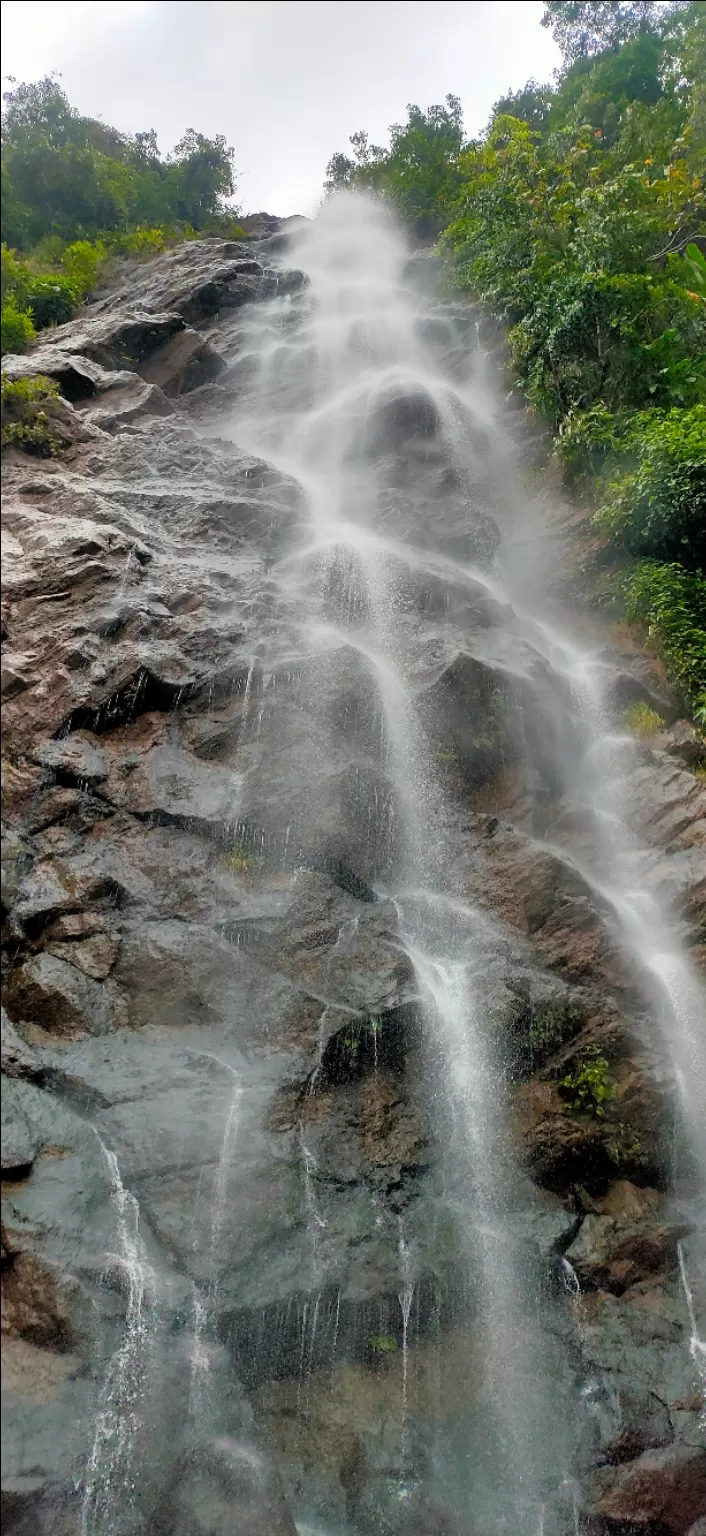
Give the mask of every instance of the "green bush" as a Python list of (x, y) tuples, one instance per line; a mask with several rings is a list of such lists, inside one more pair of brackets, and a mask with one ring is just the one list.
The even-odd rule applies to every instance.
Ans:
[(645, 702), (636, 702), (626, 708), (623, 714), (623, 719), (627, 728), (643, 739), (648, 739), (656, 734), (664, 725), (663, 718)]
[(61, 264), (65, 275), (72, 288), (75, 298), (83, 300), (95, 287), (107, 254), (106, 244), (99, 240), (94, 243), (84, 240), (79, 240), (66, 247), (61, 258)]
[(56, 381), (41, 375), (11, 381), (3, 375), (0, 393), (1, 445), (3, 450), (14, 447), (41, 457), (49, 457), (57, 451), (57, 443), (43, 405), (59, 397), (59, 387)]
[(567, 1074), (560, 1082), (559, 1091), (565, 1102), (565, 1110), (586, 1113), (595, 1118), (603, 1118), (605, 1113), (604, 1103), (614, 1097), (615, 1089), (609, 1078), (609, 1063), (600, 1053), (597, 1046), (589, 1046), (583, 1051), (580, 1064), (575, 1072)]
[(35, 337), (35, 331), (31, 316), (17, 307), (14, 296), (10, 296), (2, 306), (1, 333), (1, 351), (3, 355), (12, 353), (16, 354), (24, 352)]
[(48, 326), (62, 324), (71, 319), (77, 309), (77, 299), (73, 284), (68, 277), (64, 277), (57, 274), (47, 274), (33, 278), (28, 288), (26, 301), (37, 330)]
[(17, 307), (23, 310), (26, 306), (26, 295), (31, 276), (27, 264), (19, 259), (16, 252), (9, 249), (3, 241), (1, 249), (1, 298), (3, 307), (10, 297), (14, 298)]
[(663, 656), (670, 672), (699, 724), (706, 724), (706, 581), (699, 573), (687, 571), (677, 562), (666, 564), (651, 560), (642, 560), (627, 574), (624, 583), (627, 616), (645, 624)]
[(383, 1335), (371, 1334), (369, 1337), (369, 1348), (373, 1354), (381, 1355), (395, 1353), (398, 1349), (397, 1339), (393, 1336), (389, 1335)]
[(659, 281), (649, 275), (636, 273), (568, 278), (564, 272), (541, 291), (529, 311), (510, 333), (512, 355), (519, 379), (536, 405), (557, 424), (570, 412), (585, 409), (598, 400), (611, 412), (629, 406), (692, 406), (706, 399), (706, 308), (674, 282)]
[[(635, 466), (627, 472), (613, 474), (594, 522), (600, 529), (630, 553), (668, 562), (676, 560), (693, 567), (706, 562), (706, 406), (697, 406), (690, 410), (673, 410), (667, 413), (646, 413), (623, 433), (623, 456), (630, 455)], [(618, 441), (612, 457), (617, 461), (621, 446)]]

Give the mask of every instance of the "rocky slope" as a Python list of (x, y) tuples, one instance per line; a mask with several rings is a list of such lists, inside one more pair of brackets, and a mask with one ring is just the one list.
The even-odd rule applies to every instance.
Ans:
[[(60, 381), (62, 450), (56, 458), (5, 457), (3, 516), (3, 1306), (6, 1432), (3, 1504), (8, 1532), (74, 1532), (107, 1371), (134, 1432), (133, 1461), (113, 1457), (110, 1489), (88, 1468), (96, 1525), (109, 1498), (128, 1509), (119, 1531), (283, 1536), (316, 1510), (340, 1530), (478, 1535), (431, 1476), (399, 1497), (408, 1434), (417, 1466), (433, 1465), (437, 1441), (462, 1436), (483, 1369), (470, 1294), (457, 1280), (458, 1239), (439, 1164), (437, 1059), (394, 902), (377, 896), (395, 859), (366, 668), (351, 647), (324, 676), (302, 648), (278, 573), (302, 526), (302, 490), (295, 480), (238, 448), (238, 401), (248, 385), (248, 315), (278, 294), (302, 303), (306, 279), (283, 260), (276, 229), (255, 243), (197, 241), (150, 263), (22, 359), (4, 361), (11, 376), (39, 371)], [(417, 660), (412, 686), (454, 810), (454, 888), (487, 917), (484, 999), (503, 1060), (518, 1170), (517, 1220), (574, 1404), (585, 1536), (696, 1536), (705, 1528), (706, 1476), (699, 1384), (679, 1261), (692, 1273), (692, 1185), (673, 1181), (674, 1075), (641, 973), (617, 935), (615, 913), (567, 849), (582, 846), (556, 743), (555, 684), (530, 654), (522, 677), (507, 647), (525, 644), (514, 613), (481, 585), (456, 591), (448, 571), (407, 571), (407, 600)], [(655, 746), (635, 748), (626, 800), (648, 856), (645, 878), (670, 899), (684, 943), (698, 958), (705, 909), (704, 784), (694, 772), (699, 746), (663, 697), (668, 726)], [(434, 451), (434, 426), (414, 399), (392, 411), (372, 449), (395, 460), (384, 518), (393, 532), (405, 516), (403, 458), (444, 519), (444, 549), (491, 566), (500, 536), (486, 517), (473, 517)], [(208, 1436), (182, 1436), (193, 1381), (194, 1287), (207, 1296)], [(608, 1062), (613, 1092), (600, 1116), (567, 1103), (560, 1086), (595, 1047)], [(617, 651), (609, 655), (615, 713), (659, 686)], [(436, 312), (441, 350), (470, 346), (470, 316)], [(415, 1300), (405, 1323), (400, 1298), (400, 1231), (416, 1256)], [(406, 530), (421, 548), (435, 543), (423, 522)], [(219, 1176), (235, 1157), (219, 1209)], [(139, 1237), (127, 1191), (139, 1199)]]

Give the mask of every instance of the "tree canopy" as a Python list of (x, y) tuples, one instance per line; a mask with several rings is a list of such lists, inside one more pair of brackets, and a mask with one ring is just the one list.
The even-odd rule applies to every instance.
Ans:
[(57, 80), (49, 77), (34, 83), (14, 83), (3, 98), (2, 127), (2, 214), (4, 239), (9, 247), (25, 251), (49, 235), (69, 242), (142, 226), (151, 227), (178, 220), (199, 228), (219, 213), (235, 191), (234, 152), (220, 135), (211, 140), (190, 128), (170, 156), (161, 159), (154, 129), (130, 136), (75, 111)]

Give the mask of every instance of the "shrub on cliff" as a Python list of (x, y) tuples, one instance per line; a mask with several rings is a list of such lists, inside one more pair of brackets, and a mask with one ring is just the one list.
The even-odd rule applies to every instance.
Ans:
[(35, 330), (30, 315), (19, 309), (13, 295), (2, 306), (1, 331), (1, 351), (3, 356), (11, 353), (20, 354), (25, 351), (35, 336)]
[(633, 462), (633, 467), (621, 474), (619, 455), (614, 456), (616, 470), (606, 486), (601, 507), (594, 520), (598, 527), (630, 553), (667, 562), (677, 560), (691, 568), (706, 564), (706, 406), (698, 406), (689, 411), (674, 410), (662, 415), (655, 413), (635, 426), (625, 450)]
[(630, 571), (624, 581), (628, 616), (644, 624), (651, 638), (656, 642), (700, 728), (706, 728), (706, 582), (700, 573), (687, 571), (680, 564), (642, 560)]
[(57, 274), (44, 274), (33, 279), (29, 285), (26, 298), (26, 305), (36, 329), (42, 329), (48, 326), (62, 324), (71, 319), (77, 309), (77, 296), (73, 285), (68, 278)]
[(3, 450), (15, 447), (40, 457), (50, 457), (57, 451), (57, 443), (46, 406), (59, 398), (59, 387), (55, 380), (39, 375), (31, 378), (24, 377), (12, 382), (3, 375), (0, 393), (0, 443)]

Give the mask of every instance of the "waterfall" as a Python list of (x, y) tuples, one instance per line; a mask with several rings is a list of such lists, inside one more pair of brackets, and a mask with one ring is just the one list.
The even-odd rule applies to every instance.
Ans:
[[(297, 240), (292, 255), (310, 279), (309, 297), (298, 331), (279, 308), (286, 338), (272, 340), (276, 310), (263, 314), (258, 379), (231, 428), (238, 443), (294, 478), (305, 491), (309, 523), (278, 575), (284, 598), (306, 597), (301, 639), (313, 650), (322, 698), (338, 656), (348, 649), (367, 673), (382, 723), (376, 745), (378, 779), (367, 821), (369, 871), (396, 902), (402, 939), (415, 967), (441, 1060), (440, 1121), (446, 1123), (445, 1167), (458, 1209), (482, 1342), (484, 1387), (476, 1444), (466, 1447), (467, 1472), (489, 1528), (538, 1529), (548, 1491), (564, 1484), (568, 1471), (561, 1392), (547, 1377), (531, 1284), (505, 1218), (513, 1174), (507, 1154), (501, 1067), (488, 1048), (483, 1006), (483, 966), (478, 941), (484, 922), (473, 909), (461, 909), (446, 873), (452, 837), (448, 804), (410, 686), (414, 667), (414, 633), (409, 617), (408, 585), (438, 569), (443, 578), (498, 594), (494, 578), (445, 554), (430, 530), (428, 552), (394, 531), (394, 494), (389, 490), (389, 444), (399, 432), (428, 432), (453, 447), (459, 420), (483, 419), (484, 408), (472, 390), (461, 396), (439, 372), (423, 342), (417, 298), (404, 282), (405, 249), (389, 218), (371, 201), (342, 199), (327, 206)], [(316, 1163), (299, 1127), (305, 1196), (316, 1265), (318, 1233), (325, 1223), (311, 1190)], [(410, 1267), (400, 1292), (403, 1329), (403, 1437), (407, 1436), (408, 1323), (415, 1278)], [(321, 810), (315, 801), (301, 812), (304, 841)], [(391, 503), (387, 527), (377, 511)]]
[[(595, 1520), (586, 1488), (597, 1465), (605, 1489), (643, 1443), (633, 1423), (647, 1399), (660, 1450), (678, 1439), (704, 1359), (695, 1210), (706, 1164), (703, 999), (630, 799), (637, 750), (616, 716), (605, 654), (550, 611), (542, 541), (473, 313), (430, 295), (391, 215), (374, 199), (344, 193), (290, 231), (274, 259), (304, 276), (219, 315), (211, 336), (228, 366), (145, 432), (150, 454), (168, 430), (167, 470), (142, 465), (139, 494), (167, 507), (163, 548), (153, 556), (156, 660), (188, 679), (176, 693), (141, 663), (119, 747), (106, 731), (107, 788), (121, 811), (97, 823), (91, 857), (108, 849), (128, 896), (114, 919), (158, 1023), (64, 1045), (90, 1066), (139, 1162), (143, 1216), (179, 1282), (156, 1369), (157, 1280), (140, 1235), (138, 1206), (104, 1142), (127, 1315), (103, 1381), (83, 1493), (81, 1536), (172, 1530), (272, 1529), (360, 1536), (451, 1530), (482, 1536), (575, 1536)], [(610, 1099), (591, 1116), (564, 1093), (588, 1040), (588, 1052), (624, 1048), (631, 1072), (643, 1042), (658, 1064), (634, 1093), (657, 1150), (645, 1176), (608, 1138), (625, 1130)], [(190, 796), (172, 791), (165, 771), (151, 810), (164, 696)], [(184, 1053), (211, 1062), (220, 1096), (184, 1070)], [(147, 1407), (173, 1390), (154, 1458)], [(661, 1295), (624, 1299), (641, 1264), (651, 1286), (655, 1259)], [(684, 1242), (668, 1249), (668, 1173)], [(137, 493), (116, 471), (110, 494), (122, 511)], [(127, 602), (136, 543), (115, 583)], [(187, 532), (173, 576), (171, 521)], [(604, 963), (574, 940), (598, 932)], [(661, 1156), (664, 1099), (675, 1151)], [(554, 949), (550, 921), (570, 912)], [(149, 1147), (155, 1099), (160, 1156)], [(644, 1363), (651, 1316), (657, 1342)]]
[(148, 1260), (139, 1229), (139, 1206), (135, 1197), (124, 1187), (116, 1155), (97, 1137), (110, 1174), (110, 1197), (115, 1213), (118, 1248), (109, 1258), (116, 1265), (125, 1288), (126, 1308), (122, 1340), (110, 1361), (99, 1398), (92, 1449), (85, 1474), (80, 1522), (81, 1536), (112, 1536), (136, 1492), (133, 1467), (136, 1438), (141, 1428), (145, 1394), (150, 1372), (150, 1351), (157, 1296), (156, 1276)]
[(220, 1245), (226, 1213), (227, 1190), (234, 1146), (238, 1128), (238, 1114), (242, 1093), (241, 1075), (225, 1061), (209, 1052), (198, 1052), (194, 1050), (189, 1053), (212, 1060), (230, 1075), (233, 1085), (224, 1127), (219, 1158), (216, 1169), (211, 1204), (210, 1238), (207, 1257), (209, 1274), (205, 1295), (195, 1286), (193, 1306), (193, 1337), (191, 1355), (191, 1377), (189, 1399), (189, 1411), (192, 1422), (201, 1431), (207, 1426), (211, 1407), (209, 1400), (210, 1360), (209, 1342), (214, 1326), (219, 1283)]

